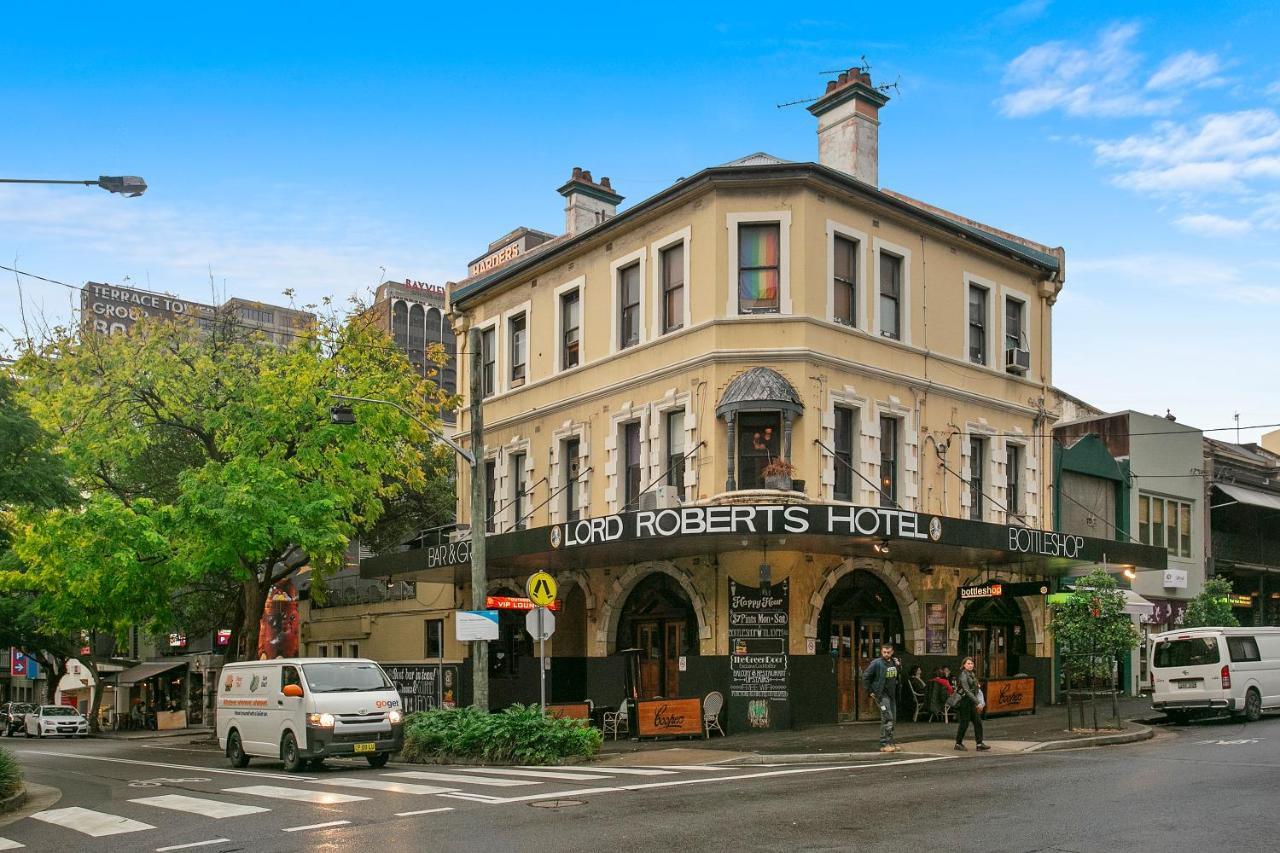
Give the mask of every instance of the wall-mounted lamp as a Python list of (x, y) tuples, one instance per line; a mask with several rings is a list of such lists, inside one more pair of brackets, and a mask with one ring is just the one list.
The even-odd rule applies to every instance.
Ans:
[(889, 556), (889, 546), (887, 541), (882, 541), (880, 542), (873, 543), (873, 548), (878, 555), (885, 556)]
[(1137, 575), (1136, 571), (1131, 567), (1126, 567), (1123, 571), (1124, 577), (1131, 581), (1135, 580)]

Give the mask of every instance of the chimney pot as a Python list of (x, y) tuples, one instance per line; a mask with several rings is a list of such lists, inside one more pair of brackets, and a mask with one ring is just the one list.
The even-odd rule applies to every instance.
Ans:
[(825, 93), (829, 93), (835, 90), (837, 86), (837, 81), (833, 79), (828, 81), (826, 85)]
[(610, 179), (606, 176), (602, 176), (599, 183), (604, 188), (612, 189), (610, 182)]
[(588, 183), (594, 183), (593, 179), (589, 170), (582, 170), (581, 175), (581, 179)]
[(581, 178), (582, 174), (582, 169), (578, 166), (574, 166), (572, 172), (572, 178), (576, 179)]
[(874, 88), (870, 74), (856, 67), (839, 73), (837, 79), (827, 81), (824, 93), (807, 110), (818, 119), (819, 162), (874, 186), (878, 186), (878, 144), (879, 110), (888, 100), (888, 96)]
[(841, 72), (839, 76), (837, 81), (837, 85), (842, 86), (847, 85), (849, 75), (847, 71), (845, 72)]

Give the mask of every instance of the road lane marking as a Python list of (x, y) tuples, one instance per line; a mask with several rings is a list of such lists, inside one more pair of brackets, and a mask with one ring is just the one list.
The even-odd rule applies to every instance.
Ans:
[(455, 788), (410, 784), (412, 783), (365, 778), (339, 777), (337, 778), (323, 778), (316, 780), (320, 784), (381, 791), (385, 792), (417, 795), (438, 794), (455, 791)]
[(174, 851), (200, 847), (211, 846), (217, 844), (226, 843), (230, 840), (226, 838), (217, 838), (208, 840), (184, 844), (168, 846), (156, 848), (156, 853), (166, 853), (166, 851)]
[[(574, 772), (580, 772), (606, 774), (649, 776), (673, 775), (676, 771), (668, 769), (603, 766), (599, 767), (580, 767), (574, 766)], [(523, 767), (520, 769), (541, 769)]]
[(347, 820), (337, 820), (327, 822), (288, 828), (283, 828), (282, 832), (298, 832), (347, 825), (351, 822)]
[(528, 777), (551, 779), (566, 781), (586, 781), (611, 778), (605, 775), (538, 769), (499, 768), (486, 767), (482, 768), (464, 768), (460, 772), (505, 776)]
[(80, 760), (92, 760), (170, 769), (189, 770), (205, 773), (216, 773), (303, 782), (314, 781), (314, 777), (301, 776), (292, 774), (286, 775), (234, 769), (215, 768), (168, 763), (143, 761), (139, 760), (82, 754), (71, 754), (55, 752), (32, 750), (32, 754), (69, 758)]
[(653, 765), (654, 768), (675, 772), (692, 771), (712, 772), (738, 769), (738, 766), (728, 765)]
[(453, 807), (439, 807), (437, 808), (427, 809), (403, 812), (394, 814), (397, 817), (406, 817), (454, 811)]
[(178, 811), (197, 814), (216, 819), (242, 816), (270, 811), (268, 808), (200, 798), (183, 795), (171, 794), (130, 800), (130, 802)]
[(0, 851), (17, 849), (25, 847), (25, 845), (19, 842), (9, 839), (0, 837)]
[(416, 771), (405, 771), (383, 775), (398, 777), (442, 782), (463, 783), (495, 787), (510, 787), (536, 785), (542, 783), (530, 780), (479, 777), (458, 773), (451, 774), (447, 773)]
[(468, 792), (455, 792), (441, 794), (438, 796), (476, 802), (491, 803), (506, 802), (504, 798), (483, 794)]
[(323, 805), (328, 805), (367, 800), (367, 797), (337, 793), (333, 792), (286, 788), (277, 786), (259, 785), (223, 789), (225, 793), (231, 793), (280, 799)]
[(60, 809), (43, 811), (35, 813), (31, 817), (40, 821), (74, 830), (92, 837), (115, 835), (155, 829), (152, 825), (115, 815), (77, 807), (69, 807)]

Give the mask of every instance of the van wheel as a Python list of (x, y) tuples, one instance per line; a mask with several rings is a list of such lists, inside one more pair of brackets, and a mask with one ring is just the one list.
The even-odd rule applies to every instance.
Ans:
[(390, 754), (385, 752), (366, 756), (366, 759), (371, 767), (376, 768), (382, 768), (388, 763)]
[(298, 772), (304, 768), (305, 760), (301, 755), (297, 744), (295, 735), (291, 732), (287, 732), (283, 737), (281, 751), (281, 755), (284, 765), (284, 769), (288, 772)]
[(1256, 689), (1251, 688), (1246, 692), (1244, 717), (1247, 722), (1256, 722), (1260, 719), (1262, 712), (1262, 706), (1260, 694)]
[(245, 768), (249, 763), (249, 757), (244, 751), (242, 744), (241, 738), (238, 732), (234, 730), (229, 733), (226, 754), (231, 765), (236, 768)]

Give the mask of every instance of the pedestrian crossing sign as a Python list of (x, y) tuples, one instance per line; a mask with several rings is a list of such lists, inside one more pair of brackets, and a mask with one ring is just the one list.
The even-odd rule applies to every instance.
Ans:
[(549, 607), (555, 602), (557, 588), (555, 579), (548, 572), (539, 571), (528, 579), (526, 587), (528, 597), (536, 607)]

